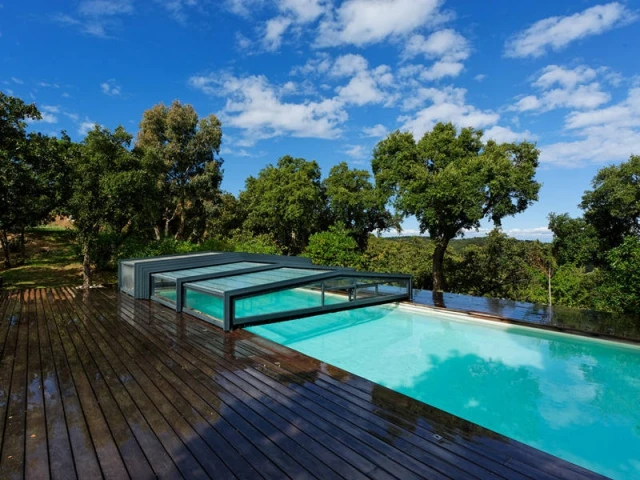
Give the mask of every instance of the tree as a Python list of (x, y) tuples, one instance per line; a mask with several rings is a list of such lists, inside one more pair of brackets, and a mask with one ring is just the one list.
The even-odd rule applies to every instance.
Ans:
[(370, 232), (387, 230), (393, 227), (400, 228), (399, 221), (385, 207), (386, 201), (370, 181), (370, 174), (366, 170), (350, 169), (346, 163), (342, 162), (332, 168), (329, 175), (323, 182), (327, 198), (330, 220), (331, 224), (338, 224), (348, 231), (358, 244), (360, 251), (365, 251)]
[(26, 134), (26, 120), (42, 118), (35, 105), (27, 105), (20, 99), (8, 96), (0, 92), (0, 241), (4, 254), (4, 266), (9, 268), (11, 263), (9, 235), (17, 235), (22, 261), (24, 260), (25, 229), (39, 224), (48, 218), (51, 211), (63, 202), (66, 169), (65, 164), (65, 153), (70, 143), (69, 138), (64, 134), (61, 140), (34, 133)]
[(558, 265), (573, 264), (581, 266), (592, 266), (597, 260), (599, 247), (597, 233), (594, 227), (583, 218), (572, 218), (567, 214), (559, 214), (551, 213), (549, 216), (549, 228), (553, 233), (553, 253)]
[(608, 265), (605, 275), (605, 281), (601, 282), (600, 293), (597, 301), (601, 309), (636, 314), (640, 311), (640, 237), (630, 235), (625, 237), (622, 243), (617, 247), (609, 251), (606, 256)]
[(319, 232), (311, 235), (309, 242), (302, 256), (309, 257), (314, 264), (347, 267), (359, 267), (361, 263), (361, 259), (362, 255), (358, 245), (348, 230), (341, 225), (330, 226), (329, 231)]
[(614, 165), (600, 169), (592, 181), (593, 189), (584, 193), (580, 206), (584, 211), (585, 220), (594, 227), (601, 242), (601, 249), (608, 250), (619, 246), (626, 235), (640, 235), (640, 156), (631, 156), (629, 160), (619, 165)]
[(537, 166), (539, 151), (529, 142), (497, 144), (493, 141), (482, 143), (482, 132), (471, 128), (463, 128), (459, 134), (452, 124), (438, 123), (431, 132), (427, 132), (417, 144), (411, 133), (394, 132), (376, 146), (373, 156), (372, 165), (377, 185), (403, 216), (415, 215), (418, 220), (421, 232), (428, 232), (435, 245), (433, 257), (433, 293), (441, 292), (445, 287), (443, 268), (444, 257), (450, 240), (463, 234), (466, 229), (479, 228), (481, 219), (488, 218), (499, 228), (503, 218), (524, 211), (537, 197), (540, 186), (534, 179)]
[(144, 112), (135, 146), (144, 151), (150, 165), (155, 165), (161, 199), (157, 212), (158, 222), (156, 229), (156, 237), (160, 239), (160, 228), (163, 226), (165, 237), (173, 230), (177, 239), (184, 239), (186, 230), (190, 228), (190, 236), (197, 240), (202, 237), (206, 224), (206, 210), (219, 199), (222, 174), (221, 166), (223, 162), (219, 155), (222, 136), (221, 123), (214, 114), (200, 119), (192, 105), (183, 105), (176, 99), (169, 108), (163, 104), (158, 104)]
[(525, 259), (525, 244), (495, 229), (490, 232), (482, 246), (470, 245), (465, 248), (462, 253), (462, 259), (456, 266), (454, 277), (457, 281), (455, 290), (472, 295), (514, 299), (518, 297), (519, 292), (530, 282), (530, 276)]
[(232, 194), (224, 191), (220, 196), (218, 202), (211, 204), (207, 211), (207, 224), (206, 231), (209, 236), (221, 238), (228, 238), (235, 231), (241, 229), (244, 221), (245, 215), (243, 208), (237, 198)]
[(260, 171), (257, 177), (250, 176), (246, 181), (245, 190), (240, 193), (240, 202), (247, 212), (244, 228), (254, 234), (268, 234), (272, 236), (280, 248), (289, 255), (296, 255), (306, 247), (310, 235), (322, 229), (326, 221), (325, 197), (321, 179), (320, 168), (316, 162), (289, 156), (285, 156), (279, 159), (276, 166), (268, 165)]
[(145, 228), (152, 218), (155, 183), (153, 176), (144, 167), (144, 163), (139, 152), (130, 151), (132, 136), (120, 126), (112, 132), (96, 125), (89, 133), (81, 145), (77, 145), (72, 160), (72, 192), (66, 211), (72, 216), (83, 256), (83, 284), (86, 288), (91, 284), (92, 266), (96, 252), (98, 240), (101, 233), (110, 233), (121, 237)]

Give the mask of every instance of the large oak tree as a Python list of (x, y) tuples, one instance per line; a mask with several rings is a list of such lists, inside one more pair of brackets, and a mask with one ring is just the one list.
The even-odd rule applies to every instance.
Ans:
[(199, 119), (194, 107), (183, 104), (176, 100), (169, 106), (158, 104), (144, 112), (135, 146), (144, 151), (152, 164), (155, 159), (161, 202), (158, 206), (156, 235), (159, 240), (162, 227), (166, 236), (172, 233), (179, 239), (200, 240), (206, 227), (206, 211), (211, 209), (211, 204), (219, 200), (223, 161), (219, 156), (222, 137), (221, 123), (214, 114)]
[(481, 219), (487, 218), (499, 227), (503, 218), (523, 211), (536, 200), (540, 186), (534, 179), (538, 163), (539, 152), (533, 144), (527, 142), (499, 144), (491, 140), (486, 143), (482, 142), (482, 131), (464, 127), (459, 133), (452, 123), (438, 123), (417, 142), (411, 133), (396, 131), (377, 144), (374, 151), (372, 165), (377, 185), (393, 203), (398, 212), (405, 216), (414, 215), (417, 219), (422, 233), (427, 232), (435, 245), (433, 257), (433, 293), (441, 292), (445, 287), (443, 261), (449, 242), (457, 236), (462, 236), (465, 230), (479, 228)]

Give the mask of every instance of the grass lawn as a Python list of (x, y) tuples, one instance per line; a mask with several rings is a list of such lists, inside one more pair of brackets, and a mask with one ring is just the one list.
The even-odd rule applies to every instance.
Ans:
[[(26, 263), (6, 270), (0, 262), (0, 276), (3, 280), (5, 289), (43, 287), (76, 286), (82, 284), (82, 270), (81, 259), (77, 254), (74, 241), (74, 231), (56, 226), (46, 226), (30, 230), (26, 235)], [(94, 272), (94, 283), (99, 284), (113, 283), (117, 282), (117, 272)], [(12, 254), (14, 260), (18, 258), (18, 254)], [(0, 260), (5, 252), (0, 251)]]

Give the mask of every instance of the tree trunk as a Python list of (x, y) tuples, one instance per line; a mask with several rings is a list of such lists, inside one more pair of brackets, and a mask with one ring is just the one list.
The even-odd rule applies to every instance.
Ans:
[(9, 268), (11, 268), (11, 264), (9, 248), (9, 243), (7, 234), (4, 231), (0, 233), (0, 243), (2, 247), (4, 254), (4, 267), (8, 269)]
[(91, 267), (91, 260), (89, 248), (89, 244), (88, 243), (83, 246), (83, 288), (88, 289), (91, 284), (91, 274), (92, 276)]
[(552, 272), (550, 267), (547, 274), (548, 280), (548, 303), (549, 307), (552, 307), (552, 288), (551, 284)]
[(20, 257), (21, 257), (20, 261), (20, 265), (23, 265), (26, 261), (25, 237), (25, 230), (24, 226), (21, 230), (19, 238), (19, 243)]
[(444, 307), (444, 303), (443, 292), (445, 288), (444, 267), (444, 258), (449, 240), (447, 239), (435, 239), (435, 249), (433, 255), (433, 287), (432, 291), (434, 304), (437, 306)]
[(159, 241), (161, 240), (161, 231), (159, 226), (158, 225), (154, 225), (154, 232), (156, 240)]

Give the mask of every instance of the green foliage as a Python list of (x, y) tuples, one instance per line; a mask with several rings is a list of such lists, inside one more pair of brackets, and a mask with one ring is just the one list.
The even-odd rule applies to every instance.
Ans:
[(367, 249), (364, 253), (363, 264), (364, 270), (391, 273), (403, 273), (412, 275), (414, 288), (428, 289), (432, 288), (431, 280), (432, 276), (431, 265), (429, 261), (433, 254), (434, 247), (432, 242), (426, 243), (422, 238), (412, 237), (408, 239), (388, 239), (371, 236), (368, 243)]
[(302, 255), (311, 259), (314, 264), (345, 267), (352, 267), (356, 268), (360, 266), (362, 262), (362, 257), (358, 245), (348, 230), (340, 224), (329, 227), (329, 231), (315, 233), (310, 237), (308, 245)]
[(459, 133), (452, 124), (438, 123), (431, 132), (427, 132), (417, 144), (410, 133), (394, 132), (376, 146), (373, 157), (372, 166), (377, 186), (404, 216), (415, 215), (419, 222), (421, 232), (428, 232), (436, 247), (433, 256), (433, 276), (434, 290), (440, 291), (444, 287), (443, 260), (449, 241), (462, 233), (466, 229), (479, 228), (482, 218), (490, 218), (496, 226), (500, 226), (502, 218), (524, 211), (537, 197), (540, 184), (534, 181), (539, 152), (534, 145), (527, 142), (498, 144), (490, 140), (485, 145), (481, 140), (482, 132), (471, 128), (462, 129)]
[(452, 291), (464, 292), (472, 295), (514, 299), (518, 297), (519, 292), (531, 281), (531, 273), (528, 268), (525, 260), (526, 252), (526, 244), (508, 236), (498, 230), (493, 230), (487, 237), (484, 246), (469, 245), (461, 252), (462, 259), (452, 270), (450, 277), (450, 284)]
[(573, 264), (564, 264), (557, 269), (552, 279), (552, 290), (554, 303), (570, 307), (595, 309), (594, 298), (594, 294), (602, 283), (602, 272), (598, 269), (588, 271), (583, 267), (577, 266)]
[(124, 241), (118, 248), (109, 263), (109, 268), (114, 268), (118, 260), (130, 258), (140, 258), (163, 255), (189, 253), (204, 251), (234, 251), (234, 247), (232, 243), (228, 241), (216, 239), (209, 239), (198, 244), (169, 237), (154, 241), (143, 241), (132, 237)]
[(326, 218), (324, 191), (320, 179), (321, 175), (319, 165), (314, 161), (285, 156), (279, 159), (276, 166), (269, 165), (262, 169), (257, 177), (250, 176), (246, 181), (246, 188), (240, 195), (240, 202), (247, 213), (243, 228), (255, 234), (268, 234), (273, 236), (279, 248), (287, 254), (294, 255), (303, 251), (311, 234), (322, 229)]
[(605, 251), (619, 246), (626, 235), (640, 235), (640, 156), (631, 156), (629, 160), (619, 165), (614, 165), (600, 169), (592, 182), (593, 189), (584, 193), (580, 207), (584, 210), (585, 221), (595, 228), (600, 241), (600, 248)]
[(264, 254), (281, 255), (282, 251), (273, 238), (273, 237), (268, 234), (263, 234), (253, 235), (249, 232), (238, 230), (231, 237), (230, 242), (234, 251), (238, 252)]
[(174, 232), (177, 239), (190, 238), (197, 241), (203, 237), (206, 226), (207, 213), (219, 199), (222, 176), (222, 159), (218, 157), (222, 138), (221, 123), (214, 114), (200, 119), (192, 105), (184, 105), (175, 100), (170, 107), (158, 104), (144, 112), (135, 147), (142, 150), (149, 169), (153, 170), (157, 180), (157, 194), (158, 202), (154, 213), (159, 226), (163, 225), (165, 237)]
[(61, 140), (34, 133), (26, 134), (26, 119), (36, 120), (42, 117), (34, 105), (27, 105), (20, 99), (8, 96), (0, 92), (0, 206), (0, 240), (5, 256), (4, 263), (6, 268), (11, 266), (9, 234), (17, 235), (18, 251), (22, 252), (22, 261), (24, 261), (24, 235), (26, 229), (44, 222), (50, 215), (64, 203), (68, 194), (68, 173), (66, 157), (71, 145), (69, 137), (63, 134)]
[(212, 204), (207, 210), (207, 227), (206, 229), (207, 235), (217, 237), (230, 237), (234, 231), (241, 229), (245, 215), (240, 203), (232, 193), (224, 192), (219, 196), (219, 201)]
[(365, 250), (370, 232), (375, 231), (384, 231), (394, 227), (399, 229), (400, 225), (399, 219), (394, 216), (385, 208), (386, 200), (370, 181), (370, 174), (365, 170), (350, 169), (346, 163), (342, 162), (332, 168), (329, 175), (323, 182), (326, 193), (330, 220), (334, 225), (339, 224), (350, 233), (357, 243), (361, 251)]
[(634, 235), (626, 236), (621, 245), (609, 251), (606, 257), (608, 265), (597, 302), (597, 306), (604, 310), (637, 314), (640, 310), (640, 238)]
[(551, 213), (549, 216), (549, 229), (554, 233), (553, 244), (553, 249), (554, 255), (559, 265), (570, 264), (583, 265), (588, 266), (597, 262), (599, 246), (596, 229), (582, 218), (572, 218), (567, 214), (559, 214)]
[(153, 197), (154, 179), (144, 167), (142, 160), (138, 154), (128, 150), (132, 137), (120, 126), (113, 132), (96, 126), (87, 136), (81, 145), (76, 146), (72, 161), (73, 172), (71, 196), (66, 209), (74, 220), (83, 257), (84, 281), (85, 285), (90, 285), (91, 265), (99, 249), (100, 235), (107, 233), (111, 235), (111, 242), (119, 242), (129, 233), (144, 231), (149, 227), (153, 206), (149, 199)]

